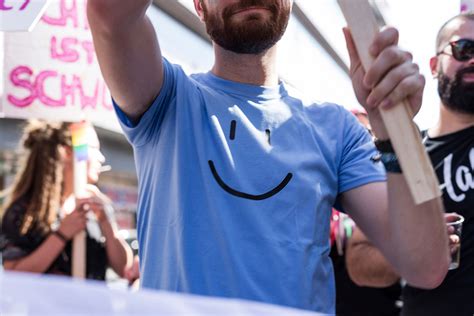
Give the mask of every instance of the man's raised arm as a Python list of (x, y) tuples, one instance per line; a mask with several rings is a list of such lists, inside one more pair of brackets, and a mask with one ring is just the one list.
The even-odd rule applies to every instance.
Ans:
[(160, 49), (155, 31), (150, 21), (146, 15), (146, 11), (152, 1), (148, 0), (89, 0), (87, 10), (88, 17), (92, 32), (95, 47), (103, 75), (115, 101), (131, 120), (138, 120), (151, 104), (160, 91), (163, 81), (163, 68)]
[[(450, 260), (443, 206), (440, 200), (436, 199), (417, 205), (412, 197), (404, 177), (399, 170), (389, 169), (386, 183), (378, 182), (369, 183), (347, 191), (342, 194), (341, 204), (360, 228), (388, 260), (396, 272), (411, 284), (420, 288), (434, 288), (442, 282), (448, 270)], [(378, 33), (370, 46), (369, 52), (374, 58), (374, 62), (365, 73), (350, 31), (346, 28), (344, 32), (351, 62), (350, 72), (355, 92), (360, 104), (364, 106), (369, 116), (373, 133), (380, 140), (387, 140), (389, 137), (379, 111), (380, 107), (390, 107), (408, 101), (413, 113), (417, 113), (421, 105), (425, 79), (419, 72), (419, 67), (413, 63), (411, 54), (402, 50), (398, 46), (399, 33), (396, 29), (388, 27)]]

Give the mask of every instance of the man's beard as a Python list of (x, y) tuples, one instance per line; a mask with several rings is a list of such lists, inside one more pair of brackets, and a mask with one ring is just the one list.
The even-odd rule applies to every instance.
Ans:
[[(222, 18), (215, 15), (211, 15), (203, 2), (203, 8), (207, 32), (215, 43), (225, 49), (240, 54), (260, 54), (272, 47), (280, 40), (284, 33), (288, 23), (290, 12), (290, 8), (281, 6), (280, 2), (268, 0), (243, 0), (225, 8), (222, 13)], [(232, 21), (232, 15), (237, 11), (254, 6), (268, 9), (272, 16), (264, 22), (260, 21), (260, 14), (249, 14), (243, 22), (237, 23)]]
[(465, 83), (462, 76), (468, 73), (474, 74), (474, 65), (463, 69), (457, 72), (454, 78), (450, 78), (441, 70), (439, 74), (438, 87), (438, 92), (442, 102), (447, 108), (455, 112), (466, 114), (474, 115), (474, 83)]

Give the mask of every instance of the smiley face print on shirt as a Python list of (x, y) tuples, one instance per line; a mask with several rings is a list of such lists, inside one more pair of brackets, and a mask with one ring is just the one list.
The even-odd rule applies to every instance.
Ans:
[[(291, 180), (294, 175), (290, 172), (286, 174), (280, 182), (275, 185), (269, 190), (263, 193), (249, 192), (245, 192), (243, 188), (234, 188), (226, 183), (226, 182), (223, 178), (219, 173), (213, 160), (209, 160), (208, 163), (214, 179), (221, 188), (226, 192), (234, 196), (241, 198), (252, 200), (262, 200), (270, 198), (277, 194), (285, 188)], [(238, 141), (237, 132), (237, 122), (234, 120), (232, 120), (230, 125), (229, 140), (232, 142)], [(265, 131), (265, 136), (269, 146), (271, 145), (271, 132), (268, 128)], [(272, 172), (270, 169), (268, 172)]]

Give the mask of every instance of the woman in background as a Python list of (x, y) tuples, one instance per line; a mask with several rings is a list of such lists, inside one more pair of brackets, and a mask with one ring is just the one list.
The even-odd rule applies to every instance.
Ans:
[(22, 143), (26, 152), (22, 166), (10, 191), (2, 221), (3, 263), (5, 270), (71, 275), (72, 238), (78, 233), (85, 230), (87, 235), (86, 279), (104, 280), (106, 269), (109, 265), (121, 278), (132, 263), (132, 251), (123, 239), (119, 237), (113, 217), (113, 211), (110, 200), (93, 184), (97, 183), (102, 165), (105, 159), (100, 150), (100, 145), (96, 132), (91, 124), (87, 129), (88, 155), (88, 181), (87, 198), (76, 200), (73, 194), (73, 154), (69, 123), (51, 123), (40, 121), (32, 121), (25, 127)]

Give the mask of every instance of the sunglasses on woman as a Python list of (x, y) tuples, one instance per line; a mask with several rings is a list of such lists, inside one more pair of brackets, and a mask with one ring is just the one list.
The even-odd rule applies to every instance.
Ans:
[[(474, 57), (474, 40), (466, 39), (458, 39), (460, 40), (453, 41), (447, 44), (442, 50), (437, 53), (437, 55), (444, 54), (449, 55), (453, 57), (458, 61), (464, 62), (469, 60)], [(447, 47), (451, 47), (451, 52), (446, 51)]]

